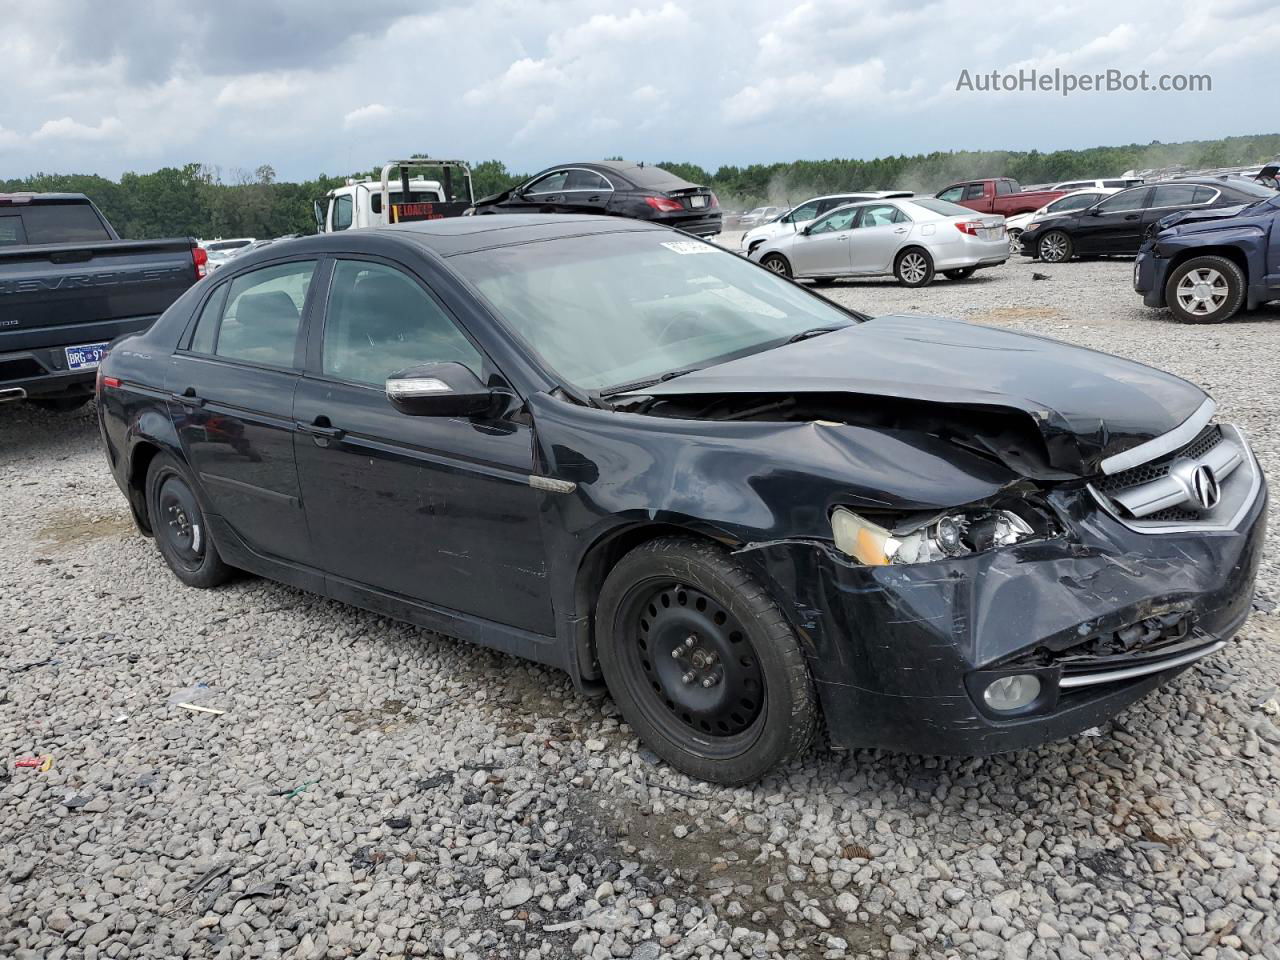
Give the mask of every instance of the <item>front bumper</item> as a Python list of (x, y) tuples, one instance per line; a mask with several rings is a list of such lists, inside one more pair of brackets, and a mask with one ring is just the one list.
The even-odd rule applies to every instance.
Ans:
[(1138, 254), (1134, 262), (1133, 284), (1135, 291), (1143, 296), (1143, 302), (1147, 307), (1160, 308), (1167, 306), (1164, 292), (1170, 268), (1171, 261), (1157, 256), (1151, 249), (1144, 247)]
[[(788, 598), (794, 628), (810, 645), (811, 668), (833, 743), (846, 747), (878, 747), (915, 753), (976, 756), (1015, 750), (1074, 735), (1111, 717), (1190, 666), (1176, 655), (1110, 659), (1093, 676), (1141, 663), (1167, 663), (1165, 670), (1074, 686), (1062, 684), (1063, 677), (1081, 676), (1072, 652), (1138, 624), (1163, 617), (1184, 622), (1190, 631), (1177, 653), (1200, 650), (1232, 636), (1248, 616), (1265, 532), (1265, 485), (1235, 529), (1154, 535), (1136, 532), (1099, 509), (1085, 490), (1059, 491), (1050, 498), (1073, 532), (1068, 537), (1018, 545), (958, 559), (915, 565), (868, 567), (856, 564), (826, 544), (791, 541), (762, 544), (743, 551), (780, 596)], [(981, 691), (994, 676), (1036, 671), (1045, 692), (1026, 712), (1000, 717), (982, 705)]]

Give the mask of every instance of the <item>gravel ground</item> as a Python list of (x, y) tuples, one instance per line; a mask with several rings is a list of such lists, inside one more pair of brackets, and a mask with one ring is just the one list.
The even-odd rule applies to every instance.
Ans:
[[(440, 957), (665, 957), (1129, 957), (1280, 958), (1280, 751), (1278, 615), (1263, 611), (1280, 592), (1274, 539), (1261, 578), (1259, 609), (1235, 645), (1088, 736), (987, 760), (949, 760), (866, 751), (844, 756), (822, 751), (752, 789), (720, 789), (679, 776), (641, 748), (608, 701), (584, 701), (562, 675), (260, 580), (243, 579), (215, 592), (183, 589), (132, 525), (103, 463), (91, 413), (57, 417), (15, 405), (0, 408), (0, 648), (5, 688), (0, 693), (0, 957)], [(1023, 262), (914, 292), (880, 280), (842, 283), (830, 295), (869, 312), (926, 312), (1044, 333), (1169, 368), (1211, 389), (1225, 417), (1245, 426), (1272, 476), (1280, 469), (1280, 311), (1273, 309), (1222, 327), (1192, 328), (1140, 307), (1119, 261), (1034, 267)], [(208, 683), (198, 703), (226, 713), (193, 713), (167, 703), (176, 690)], [(48, 772), (12, 766), (18, 756), (52, 754)]]

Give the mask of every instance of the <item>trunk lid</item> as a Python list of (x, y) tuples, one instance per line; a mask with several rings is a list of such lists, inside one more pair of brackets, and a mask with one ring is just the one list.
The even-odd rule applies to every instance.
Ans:
[(1142, 364), (1037, 336), (930, 317), (886, 316), (846, 329), (717, 365), (638, 392), (651, 396), (844, 394), (860, 396), (877, 405), (891, 398), (973, 409), (1013, 410), (1029, 417), (1044, 440), (1049, 463), (1058, 470), (1084, 477), (1098, 473), (1101, 460), (1173, 430), (1198, 410), (1207, 395), (1185, 380)]

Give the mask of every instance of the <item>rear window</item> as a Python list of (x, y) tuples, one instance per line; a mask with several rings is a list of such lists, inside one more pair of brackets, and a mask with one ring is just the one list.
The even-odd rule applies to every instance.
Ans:
[(11, 215), (0, 215), (0, 246), (8, 246), (26, 243), (21, 217), (16, 214)]
[(83, 203), (43, 203), (30, 205), (20, 213), (28, 244), (81, 243), (103, 241), (111, 239), (106, 227), (90, 205)]
[(661, 191), (666, 191), (692, 188), (696, 185), (682, 179), (659, 167), (645, 166), (632, 166), (618, 171), (638, 187)]
[(930, 211), (945, 216), (973, 216), (974, 210), (945, 200), (933, 198), (916, 198), (909, 202)]
[(1235, 191), (1257, 199), (1267, 199), (1275, 196), (1275, 191), (1268, 187), (1258, 183), (1241, 178), (1231, 177), (1227, 182), (1228, 187)]

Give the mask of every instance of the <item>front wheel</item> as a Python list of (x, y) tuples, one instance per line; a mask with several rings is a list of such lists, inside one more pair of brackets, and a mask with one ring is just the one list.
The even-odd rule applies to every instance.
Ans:
[(750, 782), (802, 753), (812, 740), (819, 714), (813, 684), (796, 635), (779, 608), (735, 559), (712, 543), (669, 536), (639, 546), (615, 565), (601, 591), (596, 613), (599, 662), (608, 686), (625, 719), (655, 753), (688, 775), (729, 786)]
[(1227, 258), (1216, 256), (1202, 256), (1187, 261), (1173, 271), (1166, 285), (1166, 301), (1175, 318), (1182, 322), (1201, 324), (1225, 321), (1238, 312), (1244, 304), (1246, 283), (1245, 276), (1238, 264)]
[(962, 268), (944, 271), (944, 275), (949, 279), (958, 281), (967, 279), (975, 273), (976, 268), (971, 267), (969, 268)]
[(1037, 250), (1040, 260), (1049, 263), (1059, 263), (1069, 261), (1073, 255), (1073, 245), (1070, 237), (1063, 231), (1051, 231), (1040, 238)]
[(1011, 255), (1017, 255), (1021, 253), (1021, 239), (1022, 230), (1015, 228), (1008, 230), (1009, 251)]
[(906, 287), (923, 287), (932, 281), (934, 274), (934, 267), (932, 259), (928, 253), (922, 249), (912, 248), (900, 253), (895, 262), (894, 271), (896, 279)]
[(146, 500), (151, 529), (158, 549), (173, 573), (186, 585), (203, 588), (218, 586), (230, 578), (232, 571), (222, 560), (208, 533), (207, 525), (186, 469), (178, 460), (167, 454), (159, 454), (151, 462), (146, 479)]
[(768, 254), (761, 260), (761, 264), (771, 271), (783, 276), (788, 277), (792, 277), (792, 272), (789, 264), (785, 258), (778, 254)]

